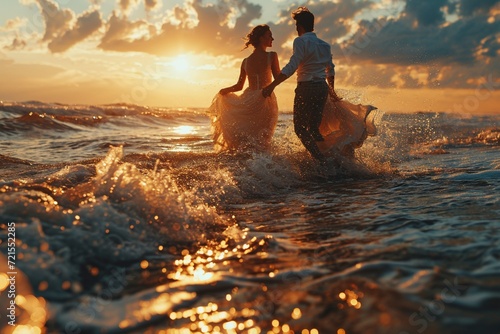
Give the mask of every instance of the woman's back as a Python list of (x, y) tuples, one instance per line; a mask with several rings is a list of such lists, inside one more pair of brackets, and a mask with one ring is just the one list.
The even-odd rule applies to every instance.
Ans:
[(259, 90), (268, 85), (272, 81), (271, 58), (271, 52), (253, 52), (249, 57), (245, 59), (245, 70), (247, 74), (249, 83), (249, 90)]

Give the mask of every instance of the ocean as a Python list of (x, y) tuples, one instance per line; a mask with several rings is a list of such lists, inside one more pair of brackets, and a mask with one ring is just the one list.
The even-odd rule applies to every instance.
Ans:
[(72, 105), (31, 102), (0, 102), (0, 324), (2, 333), (292, 333), (308, 334), (379, 333), (500, 333), (500, 116), (424, 112), (418, 113), (377, 113), (378, 136), (369, 137), (354, 159), (323, 167), (309, 157), (293, 132), (291, 113), (281, 112), (270, 152), (214, 153), (206, 109), (149, 107), (127, 104), (99, 105)]

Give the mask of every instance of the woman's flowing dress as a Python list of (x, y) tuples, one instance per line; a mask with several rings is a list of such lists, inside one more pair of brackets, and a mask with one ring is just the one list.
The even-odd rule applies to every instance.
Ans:
[(336, 101), (329, 97), (326, 103), (320, 128), (320, 132), (324, 138), (324, 142), (317, 142), (319, 149), (327, 156), (354, 156), (354, 149), (361, 147), (368, 136), (372, 136), (376, 135), (375, 119), (370, 114), (376, 107), (369, 105), (356, 105), (344, 100)]
[(248, 76), (249, 86), (241, 95), (231, 93), (224, 95), (218, 94), (215, 96), (209, 109), (209, 115), (211, 115), (214, 145), (216, 151), (248, 149), (265, 150), (269, 148), (276, 127), (278, 116), (278, 107), (276, 97), (274, 93), (268, 98), (264, 98), (262, 94), (262, 88), (271, 83), (272, 79), (271, 59), (269, 51), (267, 55), (268, 62), (264, 66), (248, 66), (248, 58), (245, 59), (243, 65)]

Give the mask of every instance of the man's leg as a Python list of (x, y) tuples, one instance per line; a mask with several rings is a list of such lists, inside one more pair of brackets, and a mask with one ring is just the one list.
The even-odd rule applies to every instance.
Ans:
[(309, 94), (312, 99), (305, 104), (309, 105), (310, 111), (309, 125), (308, 127), (311, 134), (316, 141), (324, 141), (324, 139), (320, 133), (319, 128), (322, 120), (323, 114), (324, 109), (328, 95), (328, 86), (322, 82), (318, 84), (314, 84), (312, 92)]
[(328, 87), (326, 85), (316, 84), (300, 84), (296, 89), (296, 93), (294, 101), (294, 129), (297, 135), (303, 144), (313, 157), (319, 160), (323, 160), (324, 158), (315, 141), (323, 139), (319, 133), (319, 126), (321, 122), (322, 114), (328, 91)]

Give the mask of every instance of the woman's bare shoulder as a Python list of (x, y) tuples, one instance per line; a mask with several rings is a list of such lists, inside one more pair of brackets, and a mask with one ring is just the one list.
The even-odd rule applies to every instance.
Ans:
[(244, 68), (248, 62), (249, 57), (247, 57), (243, 59), (241, 63), (241, 67)]
[(273, 59), (278, 59), (278, 55), (277, 52), (273, 51), (270, 51), (269, 54), (270, 54), (270, 58)]

